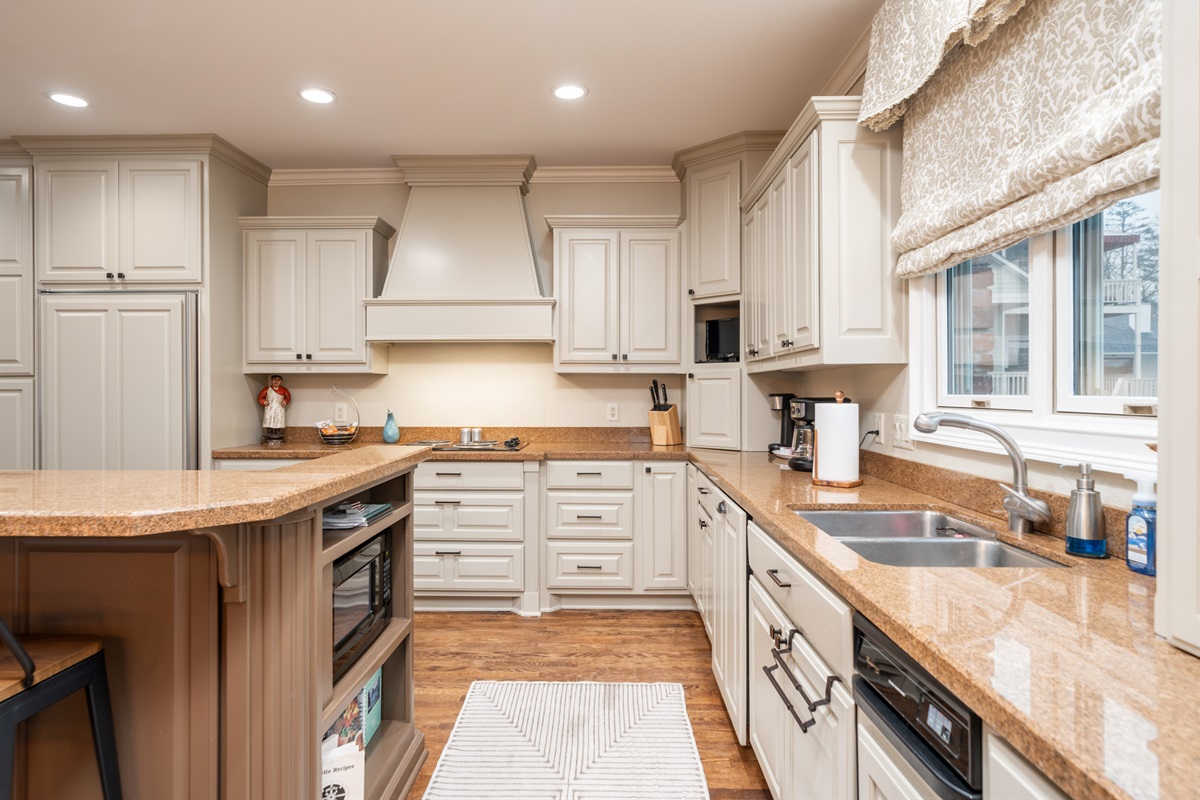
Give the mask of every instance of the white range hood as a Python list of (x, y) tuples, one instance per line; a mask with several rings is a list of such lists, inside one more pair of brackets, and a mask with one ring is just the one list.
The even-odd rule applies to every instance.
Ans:
[(536, 267), (523, 197), (535, 166), (533, 156), (393, 156), (411, 193), (381, 297), (366, 300), (366, 340), (375, 342), (450, 341), (552, 341), (552, 311), (554, 300), (543, 295)]

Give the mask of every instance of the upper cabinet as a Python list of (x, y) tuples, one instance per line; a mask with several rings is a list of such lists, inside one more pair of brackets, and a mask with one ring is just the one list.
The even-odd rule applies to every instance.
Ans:
[(681, 321), (682, 289), (679, 232), (671, 227), (554, 227), (555, 255), (556, 324), (555, 367), (561, 371), (638, 371), (639, 367), (661, 370), (662, 366), (681, 366)]
[(746, 340), (743, 345), (750, 372), (834, 365), (902, 363), (906, 362), (903, 287), (894, 273), (896, 256), (889, 238), (900, 211), (900, 132), (874, 133), (855, 124), (860, 102), (858, 97), (813, 97), (742, 200)]
[(387, 372), (386, 352), (375, 352), (383, 346), (366, 344), (365, 300), (378, 294), (386, 268), (387, 242), (395, 229), (376, 217), (243, 217), (245, 251), (245, 372)]
[(688, 229), (688, 296), (700, 298), (738, 293), (741, 289), (739, 205), (742, 166), (738, 160), (695, 170), (687, 175), (686, 194)]
[(38, 277), (42, 283), (108, 284), (149, 283), (199, 283), (202, 279), (202, 164), (199, 159), (155, 158), (148, 157), (127, 159), (42, 156), (35, 159), (37, 213), (35, 217)]
[(34, 312), (32, 222), (30, 184), (31, 168), (27, 166), (0, 166), (0, 376), (34, 375)]

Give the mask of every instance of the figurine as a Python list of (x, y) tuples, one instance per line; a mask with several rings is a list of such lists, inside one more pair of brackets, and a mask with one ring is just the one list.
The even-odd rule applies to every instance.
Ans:
[(267, 444), (280, 443), (284, 440), (285, 424), (285, 408), (291, 401), (290, 391), (282, 386), (282, 377), (278, 375), (271, 375), (269, 381), (269, 385), (262, 390), (258, 396), (258, 403), (264, 407), (262, 441)]

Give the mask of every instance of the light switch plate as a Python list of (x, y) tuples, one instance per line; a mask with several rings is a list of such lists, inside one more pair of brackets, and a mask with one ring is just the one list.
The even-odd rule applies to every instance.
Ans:
[(909, 420), (907, 416), (898, 414), (893, 416), (893, 446), (900, 449), (914, 450), (909, 425)]

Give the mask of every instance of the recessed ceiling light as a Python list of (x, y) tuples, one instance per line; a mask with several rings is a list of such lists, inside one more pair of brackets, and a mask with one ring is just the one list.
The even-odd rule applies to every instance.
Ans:
[(306, 100), (313, 103), (322, 104), (328, 104), (334, 102), (336, 97), (333, 93), (327, 90), (318, 88), (308, 88), (300, 91), (300, 95)]
[(89, 105), (86, 99), (70, 94), (54, 92), (48, 94), (49, 98), (57, 103), (68, 106), (78, 108), (83, 108)]
[(581, 98), (588, 94), (588, 90), (586, 86), (571, 84), (565, 84), (555, 88), (554, 91), (555, 96), (561, 99), (572, 100)]

